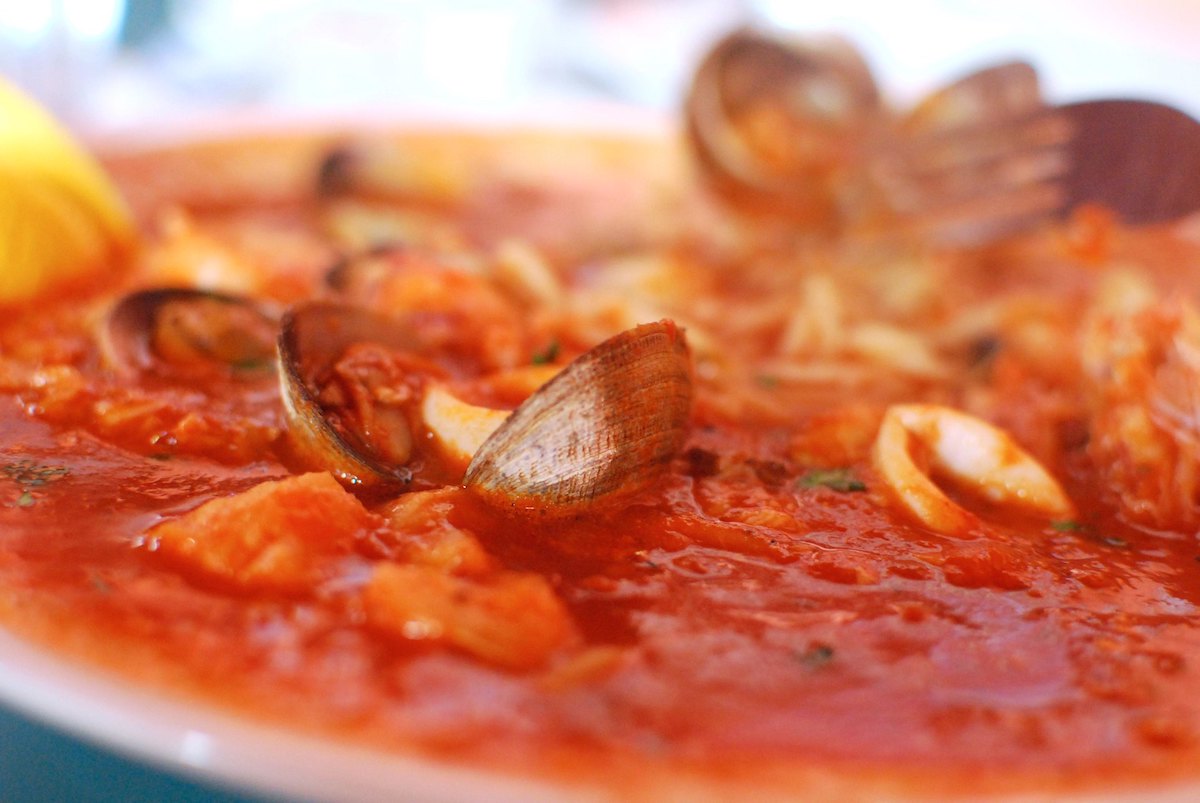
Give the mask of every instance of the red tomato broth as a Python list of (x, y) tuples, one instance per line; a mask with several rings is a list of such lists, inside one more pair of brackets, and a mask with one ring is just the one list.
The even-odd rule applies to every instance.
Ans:
[[(1200, 750), (1200, 638), (1193, 622), (1200, 595), (1198, 549), (1187, 527), (1151, 528), (1124, 518), (1073, 432), (1084, 415), (1073, 364), (1036, 378), (1036, 365), (1024, 358), (1010, 374), (872, 386), (855, 396), (763, 386), (756, 391), (783, 410), (735, 417), (702, 379), (693, 433), (665, 478), (618, 508), (565, 520), (510, 518), (463, 494), (452, 498), (442, 527), (468, 530), (494, 564), (480, 573), (526, 573), (544, 578), (569, 613), (577, 636), (541, 666), (512, 670), (423, 638), (398, 638), (368, 625), (357, 594), (379, 561), (405, 560), (384, 534), (359, 531), (308, 594), (232, 588), (155, 553), (153, 525), (296, 471), (280, 441), (284, 424), (271, 381), (216, 376), (200, 388), (164, 387), (152, 378), (116, 381), (98, 365), (87, 327), (71, 321), (80, 301), (68, 298), (0, 325), (1, 356), (21, 365), (70, 365), (84, 387), (59, 416), (40, 407), (44, 386), (8, 379), (0, 405), (0, 463), (62, 467), (66, 472), (33, 486), (15, 470), (0, 480), (0, 614), (14, 631), (123, 672), (136, 682), (184, 692), (264, 719), (367, 743), (513, 771), (580, 773), (606, 786), (638, 785), (597, 768), (606, 761), (628, 773), (678, 771), (726, 781), (788, 784), (816, 769), (861, 774), (863, 785), (907, 778), (931, 793), (1038, 788), (1083, 789), (1188, 776)], [(962, 402), (980, 386), (996, 396), (982, 403), (1061, 478), (1082, 515), (1070, 523), (1012, 511), (950, 486), (951, 496), (979, 518), (971, 532), (947, 537), (912, 521), (882, 493), (867, 450), (880, 412), (895, 397)], [(181, 409), (196, 405), (209, 414), (201, 429), (222, 434), (249, 420), (265, 433), (244, 451), (154, 439), (156, 431), (99, 428), (78, 401), (130, 389)], [(1042, 252), (1010, 259), (1030, 283), (1057, 282), (1067, 311), (1077, 311), (1092, 277)], [(448, 483), (434, 456), (418, 453), (416, 488)], [(804, 479), (816, 470), (841, 470), (852, 487)], [(309, 209), (301, 205), (285, 218), (310, 238)], [(316, 260), (286, 287), (315, 288)], [(973, 269), (986, 276), (995, 253), (977, 257)], [(1049, 262), (1063, 278), (1049, 281), (1037, 265)], [(1197, 255), (1171, 240), (1193, 265)]]

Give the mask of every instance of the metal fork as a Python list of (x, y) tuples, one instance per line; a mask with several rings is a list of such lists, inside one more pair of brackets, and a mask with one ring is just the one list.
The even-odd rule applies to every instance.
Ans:
[(794, 220), (813, 230), (879, 235), (918, 233), (944, 242), (983, 243), (1046, 218), (1062, 207), (1065, 195), (1062, 183), (1069, 167), (1070, 119), (1043, 102), (1035, 70), (1025, 62), (1012, 62), (980, 70), (932, 94), (903, 116), (895, 117), (885, 109), (867, 63), (847, 43), (789, 40), (745, 28), (723, 39), (710, 52), (697, 71), (685, 105), (685, 119), (692, 149), (706, 178), (718, 192), (751, 212)]
[(893, 216), (891, 224), (945, 242), (980, 244), (1035, 225), (1061, 210), (1066, 198), (1064, 183), (1071, 167), (1070, 148), (1074, 129), (1068, 116), (1043, 102), (1035, 69), (1029, 63), (1014, 61), (979, 70), (930, 95), (899, 121), (890, 137), (883, 139), (865, 166)]

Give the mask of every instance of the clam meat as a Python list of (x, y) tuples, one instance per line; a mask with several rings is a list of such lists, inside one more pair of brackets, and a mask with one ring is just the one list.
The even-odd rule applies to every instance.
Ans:
[(412, 428), (405, 407), (416, 395), (392, 355), (419, 352), (421, 339), (404, 321), (358, 308), (323, 302), (313, 302), (285, 314), (277, 343), (280, 385), (289, 428), (289, 441), (295, 457), (308, 468), (328, 470), (346, 486), (366, 490), (400, 489), (411, 481), (412, 471), (405, 465), (412, 455)]

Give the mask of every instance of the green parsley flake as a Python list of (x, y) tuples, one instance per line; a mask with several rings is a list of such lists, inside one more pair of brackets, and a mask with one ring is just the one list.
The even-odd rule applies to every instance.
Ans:
[(797, 660), (802, 664), (811, 669), (819, 669), (829, 664), (835, 658), (835, 650), (831, 645), (820, 642), (816, 642), (811, 645), (805, 651), (797, 653)]
[(23, 508), (30, 507), (34, 505), (36, 501), (32, 493), (28, 491), (24, 491), (18, 498), (16, 501), (16, 505)]
[(815, 469), (808, 472), (798, 479), (798, 483), (801, 488), (811, 489), (821, 487), (842, 493), (851, 492), (862, 492), (867, 490), (866, 484), (856, 477), (850, 468), (838, 468), (836, 469)]
[(533, 365), (543, 365), (553, 363), (557, 358), (560, 352), (560, 345), (557, 340), (552, 340), (543, 351), (533, 353), (531, 361)]
[(273, 367), (274, 363), (273, 359), (267, 358), (246, 358), (230, 364), (231, 369), (238, 373), (264, 373)]
[(46, 466), (38, 464), (30, 460), (22, 460), (0, 466), (0, 473), (19, 484), (24, 488), (31, 488), (40, 487), (66, 476), (70, 470), (61, 466)]
[(1056, 520), (1050, 522), (1050, 528), (1057, 532), (1078, 534), (1087, 540), (1100, 545), (1121, 549), (1131, 548), (1129, 542), (1123, 538), (1105, 535), (1098, 533), (1086, 524), (1073, 520)]

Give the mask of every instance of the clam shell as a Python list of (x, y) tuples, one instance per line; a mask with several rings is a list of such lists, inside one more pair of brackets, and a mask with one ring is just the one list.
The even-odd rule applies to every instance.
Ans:
[(611, 338), (575, 360), (529, 398), (482, 444), (464, 475), (465, 486), (495, 506), (519, 512), (534, 512), (546, 515), (568, 515), (583, 507), (614, 501), (642, 489), (663, 472), (686, 438), (693, 394), (690, 355), (683, 332), (668, 320), (636, 327)]
[[(867, 143), (882, 116), (882, 98), (868, 64), (849, 42), (836, 38), (795, 38), (745, 27), (718, 41), (703, 59), (694, 76), (685, 101), (684, 119), (691, 152), (711, 188), (744, 208), (773, 216), (786, 215), (821, 224), (836, 211), (839, 189), (830, 183), (841, 175)], [(762, 138), (764, 120), (771, 120), (777, 134), (765, 148)]]
[[(251, 299), (217, 292), (186, 288), (156, 288), (133, 292), (120, 299), (107, 313), (100, 328), (98, 339), (101, 357), (110, 368), (122, 373), (155, 373), (161, 375), (191, 373), (186, 366), (176, 366), (156, 352), (153, 339), (160, 316), (169, 305), (195, 303), (224, 306), (249, 311), (261, 324), (261, 330), (246, 333), (243, 347), (248, 365), (227, 362), (217, 355), (213, 356), (212, 363), (235, 369), (248, 375), (265, 373), (271, 370), (274, 355), (270, 337), (261, 337), (263, 332), (275, 332), (279, 314), (268, 306)], [(228, 330), (221, 335), (229, 337)]]
[(344, 485), (352, 489), (379, 490), (402, 487), (411, 481), (412, 472), (403, 465), (392, 465), (370, 454), (362, 444), (354, 443), (336, 430), (327, 420), (312, 383), (315, 376), (338, 360), (348, 347), (356, 343), (373, 342), (396, 350), (410, 350), (419, 347), (419, 339), (402, 321), (371, 313), (363, 309), (324, 302), (314, 302), (293, 309), (284, 316), (277, 345), (280, 384), (289, 428), (288, 434), (294, 455), (310, 468), (328, 470)]

